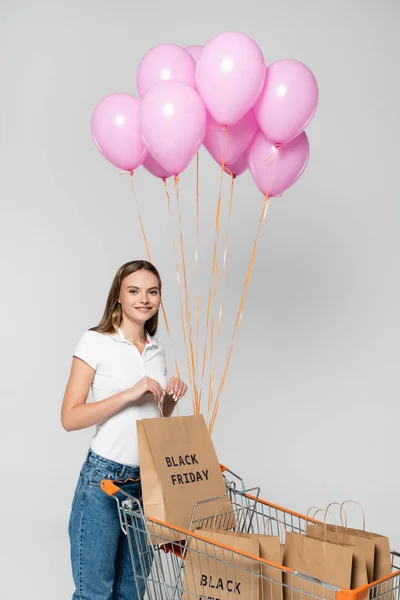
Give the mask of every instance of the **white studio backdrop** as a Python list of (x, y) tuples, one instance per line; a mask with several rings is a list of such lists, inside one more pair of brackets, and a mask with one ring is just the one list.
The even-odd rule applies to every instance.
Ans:
[[(321, 88), (318, 112), (308, 131), (312, 152), (307, 170), (297, 184), (269, 207), (213, 438), (220, 461), (242, 475), (249, 485), (260, 485), (263, 498), (301, 512), (336, 500), (357, 499), (364, 505), (369, 529), (389, 535), (394, 549), (400, 549), (398, 454), (399, 392), (399, 195), (397, 189), (399, 146), (398, 76), (400, 4), (388, 0), (245, 2), (216, 3), (103, 1), (29, 2), (3, 0), (0, 9), (0, 60), (1, 254), (3, 331), (1, 393), (1, 588), (5, 598), (67, 600), (72, 594), (67, 526), (74, 485), (93, 432), (65, 433), (60, 426), (60, 407), (73, 352), (82, 333), (99, 321), (113, 275), (122, 263), (145, 255), (130, 182), (101, 157), (90, 137), (90, 118), (96, 103), (107, 94), (120, 91), (136, 94), (135, 74), (142, 55), (156, 43), (203, 44), (221, 31), (243, 31), (257, 41), (269, 63), (282, 58), (296, 58), (311, 67)], [(178, 361), (184, 365), (170, 237), (175, 224), (167, 218), (163, 185), (140, 168), (134, 179), (154, 262), (161, 271)], [(248, 173), (237, 180), (224, 294), (226, 323), (234, 322), (262, 199)], [(201, 251), (200, 288), (209, 285), (209, 253), (213, 242), (214, 214), (219, 182), (219, 168), (202, 149), (200, 161)], [(179, 182), (185, 224), (189, 222), (195, 199), (195, 170), (193, 164)], [(222, 349), (228, 348), (230, 331), (227, 326), (220, 341)], [(181, 404), (181, 414), (191, 413), (190, 397)], [(350, 514), (356, 527), (362, 521), (353, 509)]]

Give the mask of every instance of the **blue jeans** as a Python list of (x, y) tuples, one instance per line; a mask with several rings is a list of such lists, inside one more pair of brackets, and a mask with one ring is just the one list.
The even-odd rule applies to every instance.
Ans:
[[(118, 485), (133, 497), (141, 500), (140, 467), (130, 467), (106, 459), (89, 450), (86, 460), (82, 467), (73, 499), (69, 524), (72, 570), (76, 590), (72, 600), (142, 600), (145, 592), (145, 579), (149, 573), (151, 564), (150, 553), (143, 531), (143, 521), (135, 522), (135, 534), (130, 530), (130, 536), (136, 574), (136, 582), (130, 553), (128, 539), (121, 529), (117, 505), (114, 498), (107, 495), (99, 486), (100, 480), (108, 478), (115, 480), (134, 479)], [(117, 496), (122, 500), (127, 499), (119, 492)], [(139, 507), (134, 506), (134, 512)]]

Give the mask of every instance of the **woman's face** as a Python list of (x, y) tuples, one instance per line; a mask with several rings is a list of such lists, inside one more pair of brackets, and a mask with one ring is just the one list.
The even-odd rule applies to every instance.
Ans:
[(143, 324), (147, 321), (158, 311), (161, 301), (159, 281), (156, 275), (149, 271), (145, 270), (139, 270), (126, 277), (122, 282), (120, 290), (119, 298), (124, 316), (133, 321)]

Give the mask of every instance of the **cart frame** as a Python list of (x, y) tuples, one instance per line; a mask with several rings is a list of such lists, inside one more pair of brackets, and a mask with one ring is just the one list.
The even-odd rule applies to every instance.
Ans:
[[(377, 581), (353, 590), (336, 587), (277, 563), (273, 563), (251, 554), (213, 540), (206, 536), (210, 530), (233, 530), (238, 535), (245, 533), (264, 534), (267, 522), (273, 535), (281, 535), (283, 530), (304, 533), (307, 523), (320, 523), (314, 519), (259, 498), (259, 487), (247, 491), (242, 479), (225, 467), (221, 467), (227, 486), (225, 494), (219, 498), (213, 498), (194, 505), (188, 531), (144, 515), (141, 500), (133, 498), (109, 479), (102, 480), (100, 487), (116, 500), (122, 530), (128, 539), (138, 596), (150, 600), (189, 600), (214, 598), (206, 587), (216, 590), (215, 581), (219, 587), (216, 598), (253, 600), (400, 600), (400, 553), (392, 551), (393, 573)], [(205, 519), (196, 519), (196, 510), (199, 505), (217, 500), (226, 501), (228, 496), (233, 510), (211, 515)], [(226, 474), (231, 475), (235, 480), (227, 480)], [(198, 575), (202, 573), (200, 581)]]

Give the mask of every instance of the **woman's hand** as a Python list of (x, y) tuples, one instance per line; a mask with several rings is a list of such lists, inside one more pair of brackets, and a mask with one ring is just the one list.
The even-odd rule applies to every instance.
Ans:
[(180, 400), (183, 397), (187, 390), (187, 386), (180, 378), (176, 377), (170, 377), (166, 390), (166, 393), (172, 397), (176, 402)]
[(128, 390), (127, 399), (128, 402), (136, 401), (140, 399), (141, 397), (147, 393), (151, 393), (157, 402), (161, 402), (164, 398), (165, 392), (157, 381), (149, 377), (145, 376), (134, 386)]
[[(165, 396), (165, 391), (158, 382), (148, 377), (142, 378), (137, 384), (130, 388), (99, 401), (86, 404), (87, 398), (94, 378), (95, 370), (79, 358), (73, 357), (71, 372), (64, 397), (61, 418), (63, 427), (67, 432), (86, 428), (103, 422), (126, 407), (131, 403), (137, 401), (146, 393), (150, 393), (158, 403), (162, 403)], [(171, 398), (170, 404), (175, 406), (175, 402)]]

